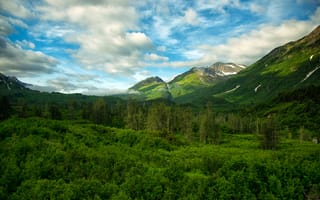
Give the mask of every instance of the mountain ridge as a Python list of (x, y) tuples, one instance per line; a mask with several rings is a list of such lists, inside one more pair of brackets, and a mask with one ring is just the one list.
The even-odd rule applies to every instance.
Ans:
[(159, 95), (164, 98), (176, 99), (182, 96), (192, 93), (195, 89), (204, 88), (215, 84), (220, 81), (227, 79), (233, 75), (234, 75), (246, 67), (247, 66), (231, 63), (226, 63), (218, 62), (206, 67), (193, 67), (187, 71), (178, 75), (171, 80), (167, 82), (156, 76), (147, 78), (137, 83), (133, 86), (129, 88), (129, 92), (135, 91), (146, 99), (150, 100), (160, 96), (154, 93), (165, 90), (166, 95)]
[(26, 83), (25, 83), (21, 81), (16, 77), (12, 76), (7, 76), (1, 73), (0, 74), (0, 87), (3, 89), (11, 90), (14, 89), (21, 89), (25, 90), (30, 88), (27, 88), (32, 86), (33, 85)]

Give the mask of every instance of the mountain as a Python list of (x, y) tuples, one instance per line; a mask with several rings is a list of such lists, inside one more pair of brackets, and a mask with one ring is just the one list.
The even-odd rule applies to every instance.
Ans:
[(4, 91), (17, 90), (28, 90), (27, 86), (28, 87), (32, 85), (22, 82), (15, 77), (7, 76), (4, 75), (0, 73), (0, 91)]
[(195, 67), (184, 73), (179, 75), (169, 82), (159, 81), (153, 82), (143, 81), (130, 88), (139, 92), (147, 98), (144, 99), (154, 99), (160, 96), (163, 98), (169, 97), (178, 103), (188, 103), (201, 104), (205, 101), (213, 101), (214, 104), (224, 103), (237, 105), (262, 103), (275, 98), (281, 93), (308, 87), (312, 85), (320, 87), (320, 26), (318, 26), (308, 35), (296, 41), (290, 42), (282, 46), (275, 48), (266, 55), (248, 67), (231, 63), (216, 63), (208, 67)]
[(151, 77), (144, 80), (136, 84), (130, 88), (129, 89), (129, 93), (133, 94), (134, 93), (139, 94), (137, 95), (141, 97), (145, 100), (160, 99), (167, 99), (171, 97), (171, 94), (169, 93), (167, 83), (160, 78), (156, 76), (157, 77)]
[(240, 71), (245, 68), (245, 66), (232, 63), (226, 63), (218, 62), (208, 67), (195, 67), (184, 73), (176, 77), (168, 83), (171, 95), (178, 102), (187, 102), (191, 100), (189, 94), (191, 94), (202, 89), (212, 86), (223, 80), (225, 80), (236, 74)]
[(186, 102), (190, 101), (189, 97), (188, 95), (195, 92), (213, 85), (221, 81), (229, 78), (233, 75), (237, 73), (241, 70), (245, 68), (245, 66), (232, 63), (226, 63), (218, 62), (208, 67), (194, 67), (188, 71), (177, 76), (174, 79), (167, 83), (158, 77), (151, 77), (144, 80), (136, 84), (129, 89), (130, 92), (135, 91), (140, 94), (140, 96), (147, 100), (155, 99), (159, 98), (172, 99), (178, 102)]
[(282, 46), (276, 48), (256, 62), (233, 77), (221, 83), (214, 85), (211, 89), (209, 95), (213, 97), (217, 97), (222, 98), (232, 103), (239, 104), (249, 104), (263, 102), (274, 98), (280, 93), (301, 88), (307, 87), (311, 85), (320, 86), (320, 25), (308, 35), (296, 41), (288, 43)]

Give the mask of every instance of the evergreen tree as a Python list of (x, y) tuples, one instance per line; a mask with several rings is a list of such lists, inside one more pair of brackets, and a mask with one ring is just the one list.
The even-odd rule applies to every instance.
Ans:
[(187, 138), (190, 142), (192, 139), (192, 116), (192, 109), (189, 107), (184, 109), (183, 110), (181, 113), (181, 122), (180, 120), (181, 125), (181, 129), (186, 139)]
[(172, 122), (171, 109), (163, 103), (157, 103), (153, 104), (149, 110), (147, 120), (147, 128), (148, 130), (165, 132), (167, 133), (172, 132)]
[(10, 115), (11, 108), (8, 97), (4, 96), (1, 96), (0, 101), (0, 120), (4, 120), (8, 118)]
[(221, 139), (221, 133), (219, 128), (215, 121), (215, 119), (214, 115), (212, 111), (212, 108), (210, 104), (207, 104), (207, 106), (206, 111), (203, 112), (200, 117), (200, 126), (199, 130), (200, 140), (202, 143), (210, 143), (219, 144)]
[(261, 145), (263, 149), (268, 149), (275, 150), (277, 147), (279, 142), (279, 138), (278, 123), (277, 123), (275, 118), (274, 117), (270, 117), (266, 119), (265, 119), (262, 121), (259, 120), (257, 123), (257, 127), (259, 136), (260, 137)]
[(60, 110), (58, 106), (59, 105), (51, 104), (49, 110), (51, 119), (60, 120), (62, 119), (62, 115)]
[(76, 119), (77, 103), (76, 101), (72, 100), (71, 99), (68, 103), (68, 118), (72, 120), (75, 119)]
[(92, 110), (92, 115), (91, 115), (93, 122), (97, 123), (98, 124), (106, 124), (110, 123), (110, 119), (107, 105), (104, 99), (103, 98), (99, 98), (93, 105)]
[(127, 102), (127, 112), (126, 123), (126, 127), (131, 129), (138, 130), (142, 127), (141, 126), (140, 121), (143, 119), (140, 119), (140, 112), (141, 112), (136, 102), (130, 100), (130, 101)]
[(82, 111), (82, 112), (81, 114), (83, 119), (89, 120), (91, 117), (92, 109), (92, 105), (89, 103), (82, 103), (81, 107)]

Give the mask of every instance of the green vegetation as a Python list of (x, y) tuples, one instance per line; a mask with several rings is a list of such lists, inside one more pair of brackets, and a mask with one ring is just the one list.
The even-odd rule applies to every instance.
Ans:
[(161, 136), (152, 131), (137, 131), (113, 128), (89, 123), (82, 121), (59, 121), (36, 118), (22, 119), (15, 118), (1, 122), (0, 127), (0, 164), (1, 173), (0, 184), (0, 199), (7, 199), (308, 199), (317, 199), (320, 195), (320, 146), (309, 142), (286, 139), (281, 140), (277, 151), (271, 151), (261, 150), (255, 135), (249, 134), (229, 134), (225, 133), (220, 145), (204, 144), (196, 142), (191, 143), (178, 135), (168, 138)]
[(171, 95), (169, 91), (168, 90), (167, 85), (161, 78), (157, 77), (150, 77), (152, 78), (147, 78), (147, 79), (138, 83), (129, 89), (132, 90), (138, 93), (138, 94), (131, 95), (131, 98), (146, 100), (163, 99), (170, 99), (171, 97)]

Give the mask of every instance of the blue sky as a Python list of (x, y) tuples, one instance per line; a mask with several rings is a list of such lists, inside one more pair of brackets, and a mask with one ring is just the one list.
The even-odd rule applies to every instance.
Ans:
[(16, 76), (21, 80), (34, 85), (36, 89), (69, 93), (78, 92), (88, 94), (105, 95), (124, 91), (137, 82), (150, 76), (159, 76), (165, 80), (170, 80), (176, 75), (185, 71), (194, 66), (207, 66), (219, 61), (250, 65), (274, 48), (285, 43), (298, 39), (312, 31), (320, 22), (320, 0), (209, 0), (161, 0), (157, 1), (149, 0), (93, 0), (89, 1), (85, 0), (11, 0), (9, 1), (0, 1), (0, 72), (12, 76)]

